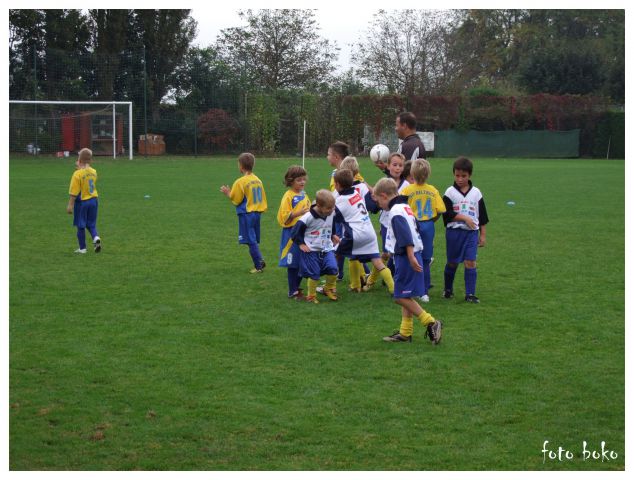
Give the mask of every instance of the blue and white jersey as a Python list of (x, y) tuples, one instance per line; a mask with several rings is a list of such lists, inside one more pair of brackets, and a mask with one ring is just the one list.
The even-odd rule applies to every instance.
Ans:
[(315, 210), (314, 204), (308, 212), (301, 216), (293, 228), (292, 235), (294, 242), (300, 245), (305, 244), (309, 247), (312, 252), (326, 252), (334, 250), (332, 239), (333, 231), (334, 213), (325, 218), (319, 215)]
[[(380, 214), (379, 219), (380, 224), (387, 228), (389, 226), (388, 223), (389, 222), (388, 217), (388, 212), (383, 210)], [(401, 182), (398, 187), (398, 193), (400, 194), (404, 188), (408, 186), (410, 183), (406, 180), (402, 179)]]
[(469, 180), (469, 190), (464, 194), (455, 184), (446, 189), (443, 199), (446, 207), (446, 211), (443, 215), (446, 228), (470, 230), (464, 221), (455, 221), (454, 217), (459, 214), (465, 215), (471, 217), (476, 226), (475, 230), (479, 229), (480, 225), (486, 225), (488, 222), (488, 217), (482, 194), (478, 188), (473, 186)]
[(416, 217), (407, 203), (407, 197), (401, 196), (397, 196), (389, 202), (390, 209), (388, 212), (389, 224), (387, 228), (386, 241), (385, 245), (388, 252), (398, 255), (406, 254), (406, 247), (410, 245), (414, 247), (414, 252), (418, 252), (423, 250), (423, 244), (418, 230)]
[[(346, 255), (358, 256), (378, 254), (379, 250), (376, 233), (370, 219), (364, 200), (363, 192), (368, 193), (366, 184), (361, 184), (342, 191), (336, 196), (335, 203), (335, 216), (336, 222), (343, 224), (343, 237), (341, 243), (337, 248), (337, 252)], [(358, 191), (355, 187), (359, 187)]]

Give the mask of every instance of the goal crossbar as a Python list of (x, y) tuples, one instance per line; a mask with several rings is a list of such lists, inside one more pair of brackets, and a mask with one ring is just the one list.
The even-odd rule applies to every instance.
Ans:
[[(59, 101), (53, 100), (49, 101), (43, 100), (9, 100), (9, 104), (41, 104), (54, 105), (54, 104), (63, 105), (128, 105), (129, 122), (129, 146), (128, 150), (129, 154), (129, 159), (133, 160), (133, 145), (132, 112), (132, 101)], [(113, 154), (116, 159), (116, 129), (113, 127)], [(115, 125), (115, 110), (113, 107), (113, 126)]]

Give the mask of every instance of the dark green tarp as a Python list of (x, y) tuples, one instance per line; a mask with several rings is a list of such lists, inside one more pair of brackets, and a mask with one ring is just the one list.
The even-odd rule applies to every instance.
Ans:
[(458, 132), (454, 130), (436, 131), (434, 155), (438, 157), (456, 157), (461, 155), (468, 156), (503, 157), (561, 158), (570, 158), (579, 157), (579, 141), (580, 129), (566, 131), (533, 130), (519, 131), (502, 131), (484, 132), (478, 131)]

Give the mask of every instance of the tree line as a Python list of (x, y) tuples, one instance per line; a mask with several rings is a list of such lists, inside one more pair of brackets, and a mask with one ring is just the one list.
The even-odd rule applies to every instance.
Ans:
[(320, 35), (314, 10), (240, 10), (241, 25), (222, 30), (214, 44), (204, 47), (193, 46), (198, 27), (189, 10), (9, 10), (10, 98), (79, 98), (104, 99), (135, 97), (146, 76), (150, 103), (156, 107), (166, 96), (205, 104), (204, 92), (225, 90), (233, 88), (266, 90), (295, 89), (349, 93), (384, 93), (404, 95), (456, 95), (473, 88), (487, 88), (505, 94), (593, 94), (607, 97), (616, 103), (624, 102), (624, 10), (379, 10), (353, 47), (354, 67), (342, 74), (335, 74), (338, 46)]

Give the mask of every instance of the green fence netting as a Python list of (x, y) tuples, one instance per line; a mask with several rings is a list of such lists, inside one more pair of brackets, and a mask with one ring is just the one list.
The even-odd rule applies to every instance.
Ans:
[(434, 155), (438, 157), (454, 157), (462, 155), (469, 156), (508, 157), (557, 158), (572, 158), (579, 157), (579, 149), (580, 129), (565, 131), (535, 130), (517, 131), (496, 131), (488, 132), (476, 131), (460, 132), (453, 130), (440, 130), (435, 132), (436, 142)]

